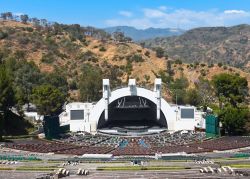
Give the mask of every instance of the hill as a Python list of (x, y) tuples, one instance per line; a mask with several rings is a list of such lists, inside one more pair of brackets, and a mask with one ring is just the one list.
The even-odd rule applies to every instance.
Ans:
[(131, 37), (134, 41), (138, 41), (155, 38), (158, 37), (162, 37), (175, 36), (180, 35), (184, 33), (184, 30), (180, 29), (168, 28), (153, 28), (141, 29), (137, 29), (133, 27), (127, 26), (116, 26), (114, 27), (109, 27), (102, 30), (104, 30), (109, 33), (111, 34), (116, 31), (120, 31), (124, 33), (125, 36)]
[(210, 27), (198, 28), (190, 30), (179, 36), (173, 37), (156, 38), (152, 40), (145, 41), (146, 47), (153, 48), (158, 47), (162, 47), (168, 55), (170, 57), (174, 59), (179, 59), (183, 61), (188, 63), (199, 62), (203, 62), (211, 64), (220, 63), (236, 67), (241, 68), (249, 72), (250, 62), (250, 25), (237, 25), (239, 26), (227, 27)]
[[(6, 59), (13, 58), (20, 60), (25, 60), (34, 62), (43, 73), (50, 73), (56, 70), (59, 71), (62, 76), (66, 76), (69, 83), (73, 81), (79, 84), (82, 69), (88, 64), (94, 66), (102, 71), (102, 78), (109, 78), (111, 82), (119, 86), (127, 83), (127, 78), (136, 78), (138, 83), (138, 84), (145, 85), (153, 84), (156, 75), (160, 70), (164, 70), (166, 67), (166, 61), (162, 59), (157, 58), (155, 52), (144, 48), (134, 43), (115, 42), (103, 31), (98, 29), (86, 27), (86, 28), (75, 25), (64, 25), (56, 24), (48, 27), (36, 26), (32, 24), (24, 24), (20, 22), (12, 21), (0, 21), (0, 55)], [(77, 98), (79, 90), (71, 91), (71, 95)], [(147, 76), (147, 81), (145, 80), (145, 76)]]
[[(156, 77), (166, 78), (167, 74), (166, 70), (168, 61), (173, 61), (170, 56), (167, 61), (165, 58), (158, 58), (156, 52), (134, 43), (119, 42), (115, 41), (106, 33), (102, 30), (88, 27), (81, 27), (78, 25), (70, 25), (56, 24), (49, 26), (38, 26), (30, 23), (26, 24), (14, 21), (0, 21), (0, 60), (14, 58), (19, 61), (26, 60), (34, 63), (42, 73), (51, 73), (55, 71), (59, 72), (59, 74), (67, 79), (71, 99), (76, 100), (80, 100), (79, 93), (79, 84), (84, 77), (83, 74), (84, 68), (89, 68), (90, 65), (101, 71), (101, 78), (109, 78), (111, 82), (111, 87), (116, 87), (126, 85), (128, 78), (136, 78), (138, 85), (152, 88)], [(232, 67), (219, 67), (218, 65), (210, 66), (206, 64), (202, 64), (193, 66), (191, 64), (172, 64), (172, 68), (174, 72), (173, 79), (184, 76), (189, 80), (189, 87), (194, 87), (194, 83), (198, 81), (200, 76), (209, 79), (215, 74), (226, 72), (227, 73), (237, 73), (247, 78), (250, 86), (250, 77), (249, 73), (244, 72), (239, 69)], [(171, 97), (166, 82), (163, 87), (163, 95), (167, 100), (171, 101)]]

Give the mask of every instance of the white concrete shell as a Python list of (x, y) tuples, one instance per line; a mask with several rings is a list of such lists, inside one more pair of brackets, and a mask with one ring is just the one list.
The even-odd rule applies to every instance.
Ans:
[[(99, 120), (102, 114), (105, 110), (105, 106), (108, 100), (108, 105), (109, 104), (110, 104), (116, 100), (128, 96), (136, 96), (143, 97), (147, 99), (157, 105), (157, 98), (159, 99), (159, 95), (158, 95), (156, 90), (152, 91), (144, 88), (138, 87), (134, 85), (132, 89), (131, 86), (118, 89), (113, 91), (114, 92), (109, 92), (109, 97), (107, 101), (106, 99), (105, 101), (105, 97), (98, 101), (92, 110), (90, 115), (89, 117), (92, 128), (91, 131), (96, 131), (96, 128), (98, 125)], [(160, 107), (161, 111), (165, 117), (168, 128), (168, 130), (174, 130), (175, 126), (174, 126), (176, 118), (176, 114), (174, 110), (170, 106), (163, 98), (160, 98), (161, 99), (160, 103)]]

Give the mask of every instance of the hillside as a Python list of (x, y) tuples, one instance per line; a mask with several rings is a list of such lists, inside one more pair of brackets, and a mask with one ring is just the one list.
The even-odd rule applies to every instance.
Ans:
[[(157, 58), (154, 51), (144, 49), (138, 45), (133, 43), (118, 43), (109, 38), (109, 36), (102, 31), (96, 30), (95, 36), (87, 31), (84, 35), (82, 32), (75, 32), (78, 27), (70, 26), (59, 26), (59, 25), (51, 27), (36, 27), (31, 24), (25, 24), (13, 21), (0, 21), (0, 51), (3, 56), (13, 57), (19, 60), (26, 60), (35, 62), (41, 71), (47, 73), (53, 72), (55, 69), (61, 71), (61, 75), (66, 76), (69, 82), (73, 80), (78, 83), (82, 68), (87, 64), (90, 64), (99, 68), (102, 72), (103, 78), (109, 78), (114, 81), (121, 81), (118, 85), (126, 84), (129, 77), (137, 79), (138, 84), (145, 85), (153, 84), (156, 75), (160, 70), (164, 70), (166, 67), (166, 61), (162, 59)], [(145, 75), (149, 76), (149, 80), (145, 81)]]
[[(90, 64), (101, 70), (102, 74), (102, 78), (109, 78), (111, 81), (112, 88), (123, 85), (127, 85), (128, 78), (136, 78), (138, 85), (153, 88), (154, 78), (166, 75), (167, 61), (165, 58), (158, 58), (154, 51), (142, 47), (134, 43), (123, 43), (113, 41), (108, 34), (100, 30), (92, 28), (81, 28), (77, 25), (61, 25), (57, 24), (50, 27), (35, 26), (31, 24), (25, 24), (13, 21), (0, 21), (0, 59), (16, 58), (18, 61), (25, 60), (34, 62), (43, 73), (50, 73), (54, 71), (58, 71), (65, 77), (70, 85), (73, 80), (76, 84), (75, 90), (70, 88), (69, 92), (72, 99), (79, 100), (79, 91), (78, 87), (83, 68)], [(174, 78), (178, 78), (182, 75), (186, 77), (190, 83), (190, 87), (194, 87), (194, 83), (198, 80), (200, 76), (209, 79), (215, 74), (224, 72), (231, 73), (237, 73), (247, 78), (250, 86), (250, 77), (249, 73), (244, 72), (236, 68), (230, 67), (220, 67), (216, 65), (210, 67), (205, 64), (201, 64), (194, 67), (188, 64), (172, 64), (172, 68), (174, 72)], [(163, 86), (163, 96), (170, 101), (171, 97), (166, 85)], [(167, 60), (172, 60), (171, 57)]]
[(214, 27), (198, 28), (190, 30), (179, 36), (174, 37), (156, 38), (155, 39), (146, 41), (146, 47), (153, 48), (158, 47), (162, 47), (168, 55), (170, 57), (174, 59), (179, 59), (183, 61), (188, 63), (197, 62), (203, 62), (211, 64), (221, 63), (226, 65), (230, 65), (236, 67), (241, 68), (249, 72), (250, 62), (250, 25), (237, 25), (239, 26), (227, 27)]
[(184, 33), (184, 30), (180, 29), (166, 28), (153, 28), (141, 29), (137, 29), (133, 27), (127, 26), (116, 26), (114, 27), (109, 27), (102, 30), (104, 30), (109, 33), (112, 33), (118, 30), (124, 33), (125, 36), (131, 37), (134, 41), (138, 41), (155, 38), (158, 37), (164, 37), (180, 35)]

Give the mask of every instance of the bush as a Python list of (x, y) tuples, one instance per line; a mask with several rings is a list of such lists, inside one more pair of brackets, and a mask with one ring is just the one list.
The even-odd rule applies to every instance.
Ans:
[(148, 51), (147, 50), (144, 54), (145, 56), (150, 57), (150, 52)]
[(104, 52), (106, 51), (106, 48), (102, 46), (103, 47), (99, 48), (99, 51)]
[(129, 61), (134, 62), (143, 62), (144, 60), (141, 55), (137, 54), (132, 55), (130, 58), (129, 56)]
[(160, 47), (158, 47), (154, 50), (156, 51), (156, 55), (158, 58), (162, 58), (164, 55), (164, 50)]
[(29, 27), (28, 26), (25, 30), (29, 32), (33, 32), (33, 28)]
[(91, 51), (85, 51), (87, 52), (80, 53), (77, 57), (78, 60), (85, 61), (97, 62), (98, 60)]
[(203, 68), (200, 72), (202, 76), (206, 76), (206, 73), (204, 69)]
[(221, 67), (224, 65), (220, 62), (219, 64), (218, 62), (218, 66)]
[(207, 67), (211, 68), (214, 67), (214, 64), (212, 63)]
[(175, 59), (175, 64), (182, 64), (182, 60), (178, 59), (176, 61)]
[(22, 45), (27, 45), (30, 41), (30, 39), (29, 38), (25, 36), (22, 36), (18, 38), (18, 42)]
[(75, 80), (74, 80), (70, 82), (69, 85), (69, 89), (72, 90), (77, 90), (77, 84)]
[(41, 59), (41, 62), (49, 64), (53, 63), (55, 61), (54, 56), (50, 53), (43, 55)]
[(0, 40), (4, 39), (8, 37), (8, 34), (6, 32), (0, 31)]

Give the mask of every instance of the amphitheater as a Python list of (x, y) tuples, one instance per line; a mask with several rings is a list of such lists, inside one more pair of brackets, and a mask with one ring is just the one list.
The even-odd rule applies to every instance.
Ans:
[(41, 140), (37, 139), (27, 140), (13, 140), (13, 142), (5, 143), (4, 146), (11, 149), (41, 153), (51, 153), (81, 156), (85, 154), (110, 154), (113, 156), (154, 156), (160, 154), (174, 154), (178, 153), (191, 154), (196, 154), (207, 153), (217, 151), (224, 151), (242, 148), (250, 146), (250, 137), (237, 136), (233, 137), (222, 137), (214, 139), (206, 138), (205, 130), (195, 130), (205, 128), (204, 123), (203, 113), (197, 111), (195, 107), (171, 107), (161, 96), (161, 79), (156, 79), (153, 91), (136, 86), (136, 79), (130, 79), (127, 87), (120, 88), (113, 91), (110, 90), (109, 79), (103, 79), (103, 97), (96, 103), (70, 103), (66, 106), (66, 110), (59, 116), (61, 126), (69, 125), (70, 132), (65, 134), (61, 134), (59, 139), (51, 140)]
[[(0, 173), (0, 178), (35, 178), (39, 179), (50, 178), (51, 174), (59, 179), (58, 170), (70, 173), (66, 178), (83, 178), (78, 175), (80, 168), (91, 173), (86, 178), (181, 178), (215, 178), (247, 178), (250, 174), (249, 168), (236, 168), (250, 166), (250, 136), (228, 136), (213, 138), (207, 137), (205, 131), (205, 120), (203, 117), (204, 113), (191, 106), (172, 106), (165, 101), (161, 96), (161, 80), (156, 78), (153, 90), (137, 87), (134, 80), (129, 80), (128, 86), (111, 91), (108, 80), (103, 80), (103, 97), (96, 103), (70, 103), (66, 105), (66, 109), (57, 117), (58, 125), (62, 127), (69, 126), (69, 131), (66, 133), (61, 133), (57, 138), (50, 140), (34, 138), (16, 139), (0, 143), (0, 160), (3, 160), (1, 166), (5, 164), (14, 163), (8, 161), (14, 161), (18, 163), (4, 168)], [(50, 130), (56, 129), (52, 124)], [(236, 166), (232, 170), (231, 166)], [(230, 165), (226, 167), (222, 165)]]

